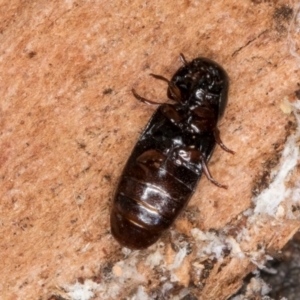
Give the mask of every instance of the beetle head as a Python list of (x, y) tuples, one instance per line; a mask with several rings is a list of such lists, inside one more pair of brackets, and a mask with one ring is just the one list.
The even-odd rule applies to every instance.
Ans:
[[(228, 76), (223, 68), (215, 62), (209, 59), (200, 57), (193, 60), (193, 61), (185, 63), (174, 75), (171, 80), (172, 84), (180, 91), (180, 102), (185, 105), (190, 105), (195, 102), (202, 106), (201, 102), (204, 98), (207, 102), (207, 98), (212, 99), (210, 104), (218, 109), (218, 117), (221, 118), (224, 112), (227, 103), (228, 85)], [(167, 93), (169, 98), (176, 100), (169, 88)], [(206, 95), (212, 96), (210, 97), (203, 97)]]

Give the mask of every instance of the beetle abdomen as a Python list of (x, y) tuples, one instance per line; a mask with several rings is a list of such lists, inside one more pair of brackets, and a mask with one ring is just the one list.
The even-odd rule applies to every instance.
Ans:
[[(125, 169), (117, 190), (112, 215), (112, 232), (116, 239), (122, 244), (131, 248), (145, 248), (154, 243), (160, 236), (162, 232), (169, 228), (178, 215), (185, 206), (193, 191), (193, 187), (198, 179), (199, 175), (182, 166), (176, 166), (172, 160), (165, 156), (160, 154), (155, 150), (148, 150), (138, 157), (134, 166)], [(157, 159), (158, 155), (164, 158), (159, 162), (150, 160), (153, 158)], [(182, 175), (186, 175), (186, 182), (182, 182)]]

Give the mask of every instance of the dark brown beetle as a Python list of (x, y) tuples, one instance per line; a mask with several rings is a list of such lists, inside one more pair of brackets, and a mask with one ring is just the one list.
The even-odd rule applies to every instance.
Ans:
[(162, 76), (151, 74), (155, 78), (168, 82), (167, 96), (176, 104), (161, 104), (145, 99), (132, 90), (135, 97), (145, 103), (159, 106), (140, 137), (124, 169), (116, 191), (111, 213), (111, 230), (113, 235), (121, 245), (134, 249), (146, 248), (157, 241), (163, 232), (169, 228), (187, 204), (191, 197), (203, 172), (211, 182), (220, 187), (227, 188), (213, 179), (207, 167), (207, 163), (213, 152), (216, 143), (220, 145), (225, 151), (233, 153), (222, 143), (217, 126), (218, 120), (222, 117), (227, 103), (228, 83), (228, 77), (223, 68), (216, 63), (206, 58), (197, 58), (190, 62), (185, 61), (184, 55), (180, 54), (183, 65), (174, 75), (170, 81)]

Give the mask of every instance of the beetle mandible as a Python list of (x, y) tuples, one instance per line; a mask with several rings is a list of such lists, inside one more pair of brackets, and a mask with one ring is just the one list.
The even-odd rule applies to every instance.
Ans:
[(227, 103), (228, 89), (228, 77), (224, 69), (212, 60), (200, 57), (188, 63), (182, 53), (179, 55), (183, 64), (170, 80), (160, 75), (149, 74), (156, 78), (167, 82), (168, 86), (167, 95), (169, 99), (173, 100), (174, 104), (164, 103), (157, 103), (140, 96), (132, 89), (133, 94), (138, 100), (151, 105), (158, 105), (158, 107), (141, 135), (126, 164), (116, 190), (111, 212), (111, 233), (121, 245), (133, 249), (141, 249), (146, 248), (157, 241), (163, 232), (169, 228), (187, 204), (195, 190), (202, 173), (213, 183), (219, 187), (228, 188), (212, 178), (207, 165), (216, 144), (220, 145), (226, 152), (235, 153), (222, 143), (217, 125), (219, 120), (223, 115)]

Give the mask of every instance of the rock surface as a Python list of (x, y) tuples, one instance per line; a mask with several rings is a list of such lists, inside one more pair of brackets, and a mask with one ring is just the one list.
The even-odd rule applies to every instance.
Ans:
[[(269, 187), (283, 164), (281, 157), (290, 136), (297, 133), (297, 120), (291, 112), (291, 95), (299, 88), (298, 5), (289, 1), (170, 1), (156, 2), (137, 0), (119, 2), (89, 1), (29, 1), (14, 0), (0, 4), (0, 38), (1, 42), (0, 85), (1, 100), (0, 107), (0, 254), (3, 264), (0, 289), (2, 299), (90, 299), (94, 295), (101, 299), (197, 299), (226, 299), (237, 291), (248, 273), (263, 265), (272, 253), (281, 249), (299, 228), (299, 186), (297, 166), (281, 180), (284, 191), (291, 191), (286, 197), (280, 198), (272, 210), (260, 204), (267, 200), (259, 198), (263, 190)], [(179, 52), (183, 52), (188, 60), (201, 56), (216, 60), (227, 70), (230, 78), (229, 104), (219, 128), (225, 144), (237, 153), (233, 156), (217, 148), (209, 164), (213, 177), (230, 186), (228, 190), (219, 189), (203, 178), (188, 208), (176, 222), (171, 232), (164, 235), (159, 243), (144, 251), (132, 252), (120, 248), (110, 235), (109, 212), (114, 189), (126, 160), (140, 133), (153, 112), (153, 108), (138, 102), (131, 94), (132, 87), (147, 98), (163, 102), (167, 100), (165, 84), (147, 76), (152, 72), (170, 78), (180, 65)], [(300, 146), (296, 136), (292, 149)]]

